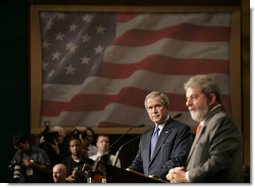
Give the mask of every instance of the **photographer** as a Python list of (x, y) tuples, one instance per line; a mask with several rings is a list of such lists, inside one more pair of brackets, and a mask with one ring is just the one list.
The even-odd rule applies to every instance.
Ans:
[(84, 152), (87, 153), (88, 157), (92, 156), (93, 155), (97, 154), (97, 147), (94, 145), (93, 145), (95, 134), (95, 133), (92, 128), (88, 127), (84, 127), (78, 126), (73, 130), (73, 133), (79, 133), (79, 137), (82, 143), (83, 149), (84, 147)]
[(50, 180), (50, 165), (51, 163), (45, 151), (35, 146), (32, 146), (28, 137), (21, 135), (15, 135), (13, 138), (13, 142), (14, 146), (17, 150), (18, 151), (14, 154), (12, 163), (11, 168), (13, 171), (13, 182), (26, 183), (36, 183), (49, 182)]
[(69, 155), (68, 149), (68, 145), (65, 141), (65, 133), (62, 127), (58, 126), (51, 127), (51, 129), (47, 124), (44, 130), (41, 134), (39, 147), (43, 149), (48, 155), (51, 161), (52, 165), (52, 167), (56, 164), (60, 162), (63, 158)]

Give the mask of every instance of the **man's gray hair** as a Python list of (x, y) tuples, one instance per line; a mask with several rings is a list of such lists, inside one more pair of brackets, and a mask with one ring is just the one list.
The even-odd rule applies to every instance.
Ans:
[(160, 96), (161, 100), (161, 104), (166, 107), (168, 108), (170, 103), (168, 98), (163, 92), (157, 91), (153, 91), (148, 94), (147, 95), (145, 98), (144, 103), (146, 109), (147, 107), (147, 99), (152, 98), (159, 96)]
[(192, 77), (184, 84), (184, 87), (185, 91), (189, 88), (194, 86), (195, 87), (197, 88), (208, 97), (211, 95), (209, 94), (214, 94), (216, 95), (216, 99), (220, 104), (221, 102), (221, 94), (219, 86), (217, 82), (212, 78), (207, 75), (196, 75)]

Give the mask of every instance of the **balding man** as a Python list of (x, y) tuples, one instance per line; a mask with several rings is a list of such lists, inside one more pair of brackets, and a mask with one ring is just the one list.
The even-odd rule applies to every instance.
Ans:
[(53, 167), (52, 174), (52, 175), (54, 183), (64, 183), (66, 182), (65, 178), (67, 177), (67, 170), (65, 165), (63, 164), (57, 164)]

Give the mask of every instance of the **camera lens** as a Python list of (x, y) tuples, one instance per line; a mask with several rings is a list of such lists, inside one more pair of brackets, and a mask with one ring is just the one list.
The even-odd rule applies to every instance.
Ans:
[(82, 134), (82, 139), (86, 139), (87, 137), (87, 133), (85, 132), (83, 133)]
[(19, 179), (20, 178), (21, 170), (21, 166), (20, 165), (16, 165), (14, 166), (13, 177), (15, 179)]

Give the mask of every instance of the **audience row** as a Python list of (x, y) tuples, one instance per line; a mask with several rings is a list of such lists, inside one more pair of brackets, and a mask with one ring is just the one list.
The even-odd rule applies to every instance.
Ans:
[[(85, 164), (91, 167), (94, 163), (96, 161), (103, 159), (105, 164), (112, 165), (115, 160), (115, 156), (109, 153), (108, 149), (110, 145), (110, 139), (108, 135), (98, 135), (96, 146), (93, 143), (95, 136), (93, 129), (89, 127), (76, 127), (70, 132), (66, 133), (63, 128), (58, 126), (52, 127), (46, 126), (45, 130), (40, 135), (27, 137), (23, 135), (15, 135), (13, 138), (14, 147), (18, 150), (14, 154), (10, 168), (13, 174), (13, 182), (26, 183), (40, 183), (63, 182), (78, 183), (87, 182), (87, 176), (88, 178), (87, 170), (84, 169)], [(118, 158), (116, 166), (120, 168), (120, 161)]]

